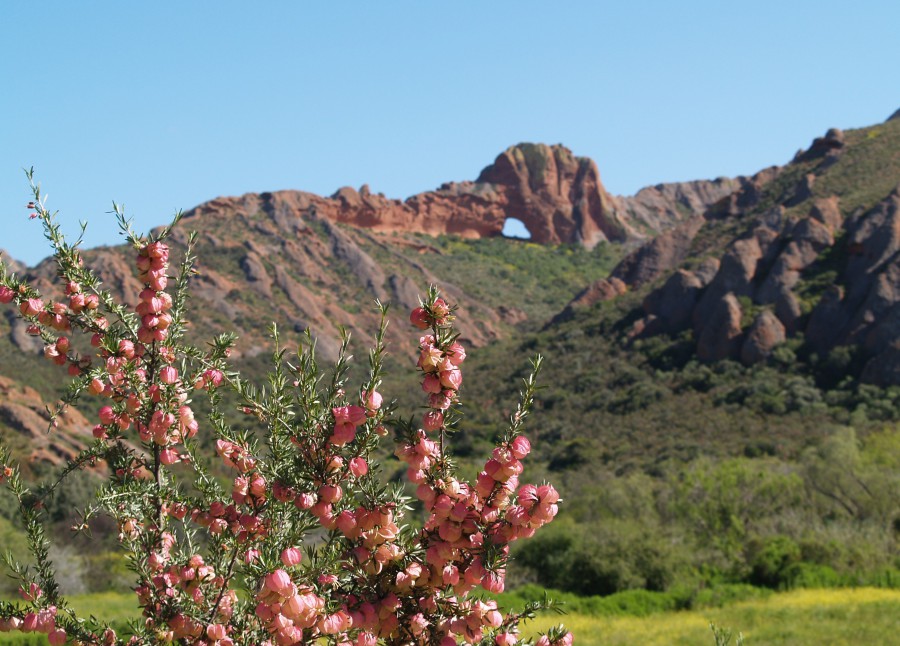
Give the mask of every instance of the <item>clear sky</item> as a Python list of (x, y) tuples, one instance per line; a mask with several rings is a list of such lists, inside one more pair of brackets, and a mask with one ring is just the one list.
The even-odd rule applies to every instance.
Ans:
[(880, 122), (900, 106), (900, 48), (897, 43), (900, 3), (886, 1), (636, 1), (284, 2), (175, 1), (157, 2), (0, 2), (0, 247), (31, 264), (47, 254), (38, 226), (26, 217), (27, 186), (21, 168), (32, 165), (64, 222), (89, 221), (88, 245), (119, 242), (109, 212), (112, 199), (123, 203), (143, 231), (168, 220), (174, 212), (218, 196), (292, 188), (329, 195), (341, 186), (368, 183), (372, 190), (400, 199), (448, 181), (471, 179), (504, 148), (521, 141), (560, 143), (597, 161), (607, 190), (630, 195), (643, 186), (661, 182), (752, 173), (768, 165), (784, 163), (830, 127), (853, 128)]

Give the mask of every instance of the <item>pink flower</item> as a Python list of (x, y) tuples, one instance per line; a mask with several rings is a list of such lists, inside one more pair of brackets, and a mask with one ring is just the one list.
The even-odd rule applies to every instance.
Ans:
[(337, 502), (342, 498), (343, 494), (341, 487), (337, 485), (326, 484), (321, 487), (318, 492), (320, 500), (329, 503)]
[(537, 488), (536, 493), (542, 504), (556, 504), (559, 500), (559, 494), (552, 485), (546, 484)]
[(315, 505), (318, 497), (313, 493), (305, 492), (297, 495), (294, 502), (295, 506), (300, 509), (309, 509)]
[(160, 462), (165, 465), (171, 465), (177, 463), (180, 459), (179, 453), (172, 449), (168, 448), (161, 451), (159, 455)]
[(428, 626), (428, 622), (422, 613), (418, 613), (412, 617), (410, 621), (410, 629), (414, 636), (418, 636), (422, 634)]
[(333, 408), (333, 413), (336, 424), (349, 423), (356, 427), (361, 425), (366, 421), (367, 417), (366, 411), (362, 408), (354, 405)]
[(111, 406), (103, 406), (99, 411), (99, 417), (102, 424), (107, 425), (112, 424), (115, 420), (115, 414)]
[(171, 366), (164, 366), (160, 371), (159, 376), (162, 383), (167, 384), (173, 384), (177, 381), (178, 377), (178, 373), (177, 369)]
[(439, 430), (444, 425), (444, 418), (443, 413), (437, 410), (431, 410), (424, 415), (423, 420), (423, 426), (425, 430), (431, 432)]
[(358, 477), (362, 477), (368, 473), (368, 464), (364, 458), (360, 457), (355, 458), (351, 459), (349, 466), (351, 472), (354, 476)]
[(422, 390), (427, 393), (437, 394), (441, 392), (442, 388), (442, 380), (435, 374), (428, 374), (423, 378)]
[(132, 341), (125, 339), (121, 339), (118, 344), (118, 353), (124, 357), (130, 359), (134, 357), (135, 353), (135, 349), (134, 345)]
[(39, 298), (29, 298), (19, 304), (20, 312), (25, 316), (34, 316), (44, 310), (44, 302)]
[(332, 435), (329, 439), (330, 443), (336, 446), (343, 446), (353, 441), (356, 435), (356, 427), (352, 424), (348, 422), (335, 424)]
[(10, 303), (13, 299), (16, 293), (12, 289), (4, 285), (0, 285), (0, 303), (5, 304)]
[(367, 411), (367, 415), (371, 417), (375, 415), (375, 412), (381, 408), (383, 401), (382, 395), (374, 390), (369, 393), (364, 393), (363, 397)]
[(302, 553), (300, 549), (296, 547), (290, 547), (283, 550), (280, 557), (282, 562), (287, 568), (298, 564), (302, 561)]
[(425, 310), (421, 307), (414, 308), (410, 315), (410, 320), (411, 324), (420, 329), (426, 329), (431, 326), (430, 318)]
[(466, 359), (467, 354), (463, 346), (459, 342), (455, 341), (446, 349), (446, 355), (448, 359), (453, 365), (458, 366)]
[(444, 319), (450, 312), (450, 308), (448, 304), (441, 298), (436, 298), (431, 308), (432, 313), (436, 319)]
[(352, 625), (352, 620), (349, 614), (346, 610), (340, 610), (332, 615), (328, 615), (319, 620), (318, 626), (323, 634), (335, 634), (349, 629)]
[(93, 378), (90, 384), (88, 389), (93, 395), (98, 395), (104, 392), (105, 386), (103, 382), (98, 378)]
[(67, 635), (65, 630), (61, 629), (56, 629), (49, 633), (48, 638), (49, 644), (52, 646), (61, 646), (66, 643)]
[(276, 593), (284, 597), (290, 597), (293, 593), (293, 585), (287, 572), (278, 568), (264, 577), (264, 587), (271, 591)]
[(452, 391), (443, 391), (440, 393), (435, 393), (429, 396), (429, 407), (440, 410), (446, 410), (450, 407), (452, 400), (450, 393)]
[(520, 460), (527, 456), (530, 453), (531, 445), (528, 439), (524, 436), (518, 436), (510, 443), (510, 449), (515, 457)]
[(453, 369), (451, 370), (444, 370), (440, 372), (440, 382), (442, 386), (448, 389), (456, 391), (461, 386), (462, 376), (460, 369)]
[(209, 638), (213, 640), (221, 640), (225, 638), (227, 634), (226, 627), (222, 624), (211, 624), (207, 626), (206, 633)]

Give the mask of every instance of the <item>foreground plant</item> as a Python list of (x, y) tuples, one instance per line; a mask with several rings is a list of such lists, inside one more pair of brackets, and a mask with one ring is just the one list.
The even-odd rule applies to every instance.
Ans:
[[(202, 350), (185, 340), (186, 310), (195, 236), (191, 235), (179, 272), (171, 276), (167, 238), (173, 226), (150, 238), (135, 235), (117, 207), (118, 220), (132, 248), (143, 288), (133, 309), (116, 301), (84, 263), (77, 244), (68, 245), (33, 181), (34, 201), (29, 204), (52, 246), (66, 297), (52, 301), (0, 265), (0, 302), (13, 305), (45, 344), (44, 357), (67, 370), (73, 381), (55, 416), (87, 393), (107, 399), (97, 412), (93, 444), (68, 465), (58, 481), (29, 489), (7, 451), (0, 452), (0, 477), (18, 501), (35, 564), (26, 568), (6, 558), (21, 586), (24, 603), (0, 604), (0, 629), (47, 633), (51, 644), (314, 644), (435, 644), (478, 643), (505, 646), (520, 643), (518, 626), (546, 604), (532, 604), (519, 613), (501, 614), (495, 602), (478, 597), (477, 591), (502, 592), (510, 542), (529, 536), (556, 515), (559, 497), (552, 485), (518, 485), (530, 444), (521, 431), (532, 401), (540, 357), (525, 384), (521, 402), (474, 484), (459, 479), (450, 458), (449, 439), (456, 427), (465, 351), (453, 327), (454, 311), (433, 288), (409, 318), (422, 332), (418, 362), (428, 406), (421, 420), (395, 420), (380, 393), (386, 319), (384, 307), (367, 379), (356, 391), (347, 388), (347, 336), (330, 380), (323, 380), (315, 356), (315, 344), (308, 338), (291, 364), (272, 329), (276, 347), (267, 386), (259, 390), (228, 369), (227, 359), (236, 337), (223, 333)], [(104, 461), (110, 473), (83, 525), (95, 514), (108, 514), (119, 526), (118, 538), (136, 578), (135, 590), (144, 619), (122, 638), (109, 625), (77, 617), (58, 589), (43, 529), (43, 501), (65, 482), (66, 475)], [(428, 516), (420, 530), (406, 524), (408, 507), (400, 485), (386, 486), (371, 456), (389, 426), (397, 430), (397, 456), (409, 466), (408, 475)], [(266, 431), (261, 435), (228, 424), (223, 410), (222, 387), (232, 387), (242, 401), (240, 409)], [(219, 458), (233, 474), (226, 485), (206, 471), (201, 447), (214, 445)], [(559, 626), (538, 639), (539, 646), (572, 643), (572, 635)], [(209, 423), (200, 428), (191, 399), (204, 396), (209, 400)]]

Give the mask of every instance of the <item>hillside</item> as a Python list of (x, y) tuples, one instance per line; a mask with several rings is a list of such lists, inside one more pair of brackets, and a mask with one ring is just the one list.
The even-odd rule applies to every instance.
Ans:
[[(199, 230), (197, 275), (193, 279), (194, 334), (200, 339), (226, 329), (238, 332), (237, 366), (260, 377), (269, 347), (267, 324), (276, 321), (289, 348), (306, 328), (317, 336), (322, 356), (334, 357), (342, 324), (352, 332), (359, 357), (376, 323), (375, 299), (391, 303), (390, 376), (407, 371), (415, 337), (405, 317), (432, 282), (459, 305), (463, 339), (471, 349), (463, 395), (469, 409), (455, 448), (463, 468), (471, 471), (513, 403), (529, 358), (539, 351), (549, 357), (531, 435), (536, 451), (529, 479), (547, 478), (558, 484), (566, 500), (559, 528), (521, 553), (522, 578), (593, 594), (637, 587), (665, 589), (685, 575), (779, 585), (814, 568), (829, 568), (833, 575), (874, 577), (896, 565), (897, 434), (893, 427), (900, 409), (900, 119), (866, 129), (828, 132), (784, 166), (767, 168), (750, 177), (656, 185), (629, 197), (612, 196), (602, 187), (596, 165), (559, 146), (520, 144), (505, 151), (472, 182), (449, 184), (401, 202), (347, 187), (327, 198), (292, 190), (215, 199), (188, 211), (173, 236), (175, 255), (182, 252), (190, 230)], [(60, 436), (42, 436), (40, 404), (55, 399), (59, 374), (35, 356), (42, 350), (8, 307), (0, 318), (0, 362), (5, 410), (14, 404), (33, 414), (2, 414), (0, 431), (40, 469), (62, 461), (88, 430), (86, 419), (73, 417)], [(85, 255), (115, 292), (133, 300), (139, 290), (127, 248), (90, 249)], [(419, 402), (401, 376), (390, 393), (406, 411)], [(55, 267), (47, 261), (22, 271), (49, 290)], [(502, 237), (507, 218), (521, 219), (533, 236), (527, 241)], [(775, 573), (761, 573), (772, 548), (789, 552)]]
[[(459, 303), (464, 341), (478, 347), (541, 326), (585, 284), (605, 277), (624, 251), (650, 233), (671, 226), (681, 218), (694, 216), (733, 186), (727, 180), (660, 186), (628, 199), (612, 197), (603, 189), (595, 164), (559, 146), (522, 144), (501, 153), (476, 181), (445, 185), (402, 202), (345, 187), (328, 198), (294, 190), (214, 199), (187, 212), (172, 238), (175, 254), (182, 253), (190, 230), (201, 232), (196, 249), (199, 260), (193, 284), (193, 304), (204, 315), (194, 320), (198, 340), (229, 328), (241, 337), (236, 355), (248, 360), (268, 349), (268, 326), (273, 320), (290, 336), (311, 329), (325, 358), (333, 358), (339, 345), (339, 325), (348, 328), (362, 350), (377, 322), (375, 299), (392, 304), (394, 321), (388, 331), (397, 356), (403, 356), (413, 344), (404, 317), (431, 283), (440, 285), (449, 298)], [(50, 401), (56, 392), (48, 365), (35, 366), (17, 350), (36, 356), (42, 349), (13, 310), (5, 307), (0, 323), (0, 373), (35, 388)], [(109, 288), (128, 302), (140, 291), (128, 250), (123, 247), (101, 247), (84, 254)], [(5, 257), (10, 271), (26, 275), (43, 290), (53, 294), (55, 267), (50, 259), (29, 270)], [(531, 242), (504, 239), (501, 234), (506, 218), (518, 218), (533, 232)], [(6, 423), (19, 434), (35, 435), (40, 429), (20, 421)]]

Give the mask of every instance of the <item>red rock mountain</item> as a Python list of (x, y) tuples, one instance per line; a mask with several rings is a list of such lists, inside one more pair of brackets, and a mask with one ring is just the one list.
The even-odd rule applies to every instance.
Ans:
[(594, 160), (575, 156), (564, 146), (523, 143), (505, 150), (473, 181), (446, 183), (436, 190), (417, 194), (403, 201), (372, 193), (366, 185), (357, 190), (345, 186), (328, 198), (301, 191), (288, 190), (215, 199), (186, 212), (186, 219), (208, 216), (226, 218), (263, 212), (271, 214), (277, 225), (285, 231), (302, 229), (304, 219), (314, 212), (326, 220), (380, 232), (414, 232), (432, 235), (453, 234), (468, 238), (500, 236), (507, 218), (519, 219), (529, 229), (532, 241), (543, 244), (576, 243), (591, 247), (602, 241), (624, 242), (638, 240), (670, 227), (688, 214), (702, 212), (711, 204), (742, 186), (742, 180), (721, 180), (662, 185), (646, 189), (631, 198), (612, 197), (602, 185)]

